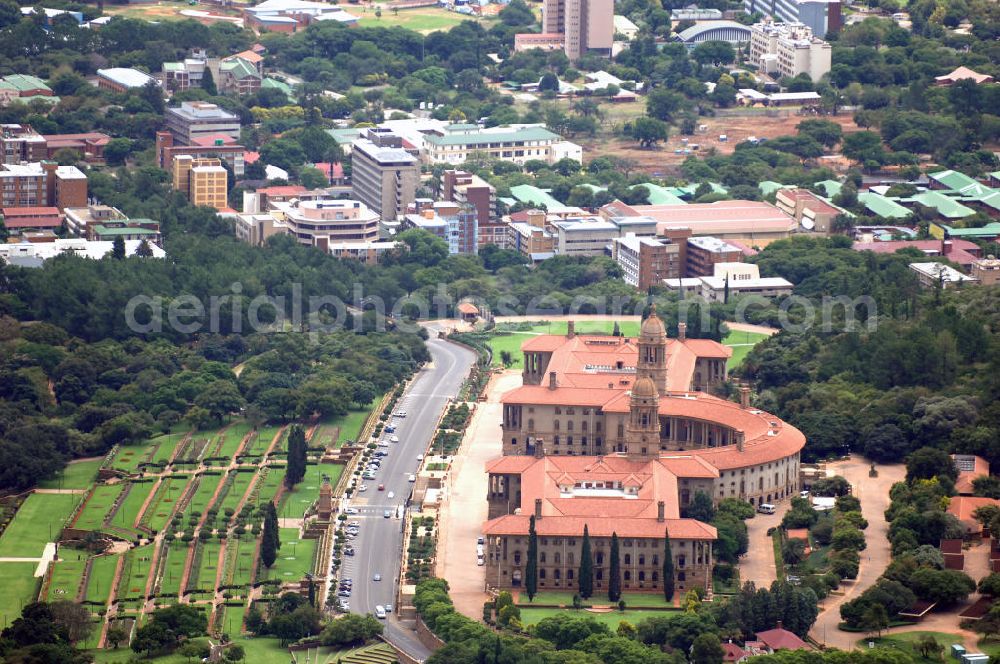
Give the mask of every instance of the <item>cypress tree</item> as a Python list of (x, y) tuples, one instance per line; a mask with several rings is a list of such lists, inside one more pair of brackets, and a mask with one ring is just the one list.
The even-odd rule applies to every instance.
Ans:
[(584, 599), (590, 598), (593, 593), (593, 561), (588, 526), (585, 524), (583, 535), (583, 540), (581, 550), (581, 562), (578, 575), (579, 596)]
[(525, 570), (525, 589), (531, 602), (537, 591), (538, 561), (538, 550), (537, 535), (535, 527), (535, 516), (531, 515), (529, 525), (529, 536), (526, 565)]
[(668, 529), (665, 529), (664, 545), (665, 543), (663, 566), (662, 572), (664, 597), (668, 602), (672, 601), (675, 592), (674, 581), (674, 567), (670, 539)]
[(112, 250), (112, 258), (119, 260), (123, 260), (126, 256), (126, 247), (122, 236), (116, 236), (113, 241)]
[(306, 461), (307, 449), (304, 431), (301, 425), (296, 424), (290, 428), (288, 436), (288, 460), (284, 482), (287, 488), (291, 489), (296, 484), (302, 481), (305, 475), (306, 469)]
[(218, 92), (214, 77), (210, 69), (206, 67), (203, 74), (202, 81), (202, 87), (208, 95), (213, 96), (218, 95)]
[(621, 576), (620, 561), (619, 540), (616, 532), (613, 532), (611, 542), (608, 594), (610, 602), (617, 603), (621, 596)]
[(264, 504), (264, 517), (261, 541), (261, 547), (260, 558), (265, 567), (270, 568), (276, 560), (278, 551), (280, 547), (280, 536), (279, 532), (277, 514), (273, 503), (269, 502)]

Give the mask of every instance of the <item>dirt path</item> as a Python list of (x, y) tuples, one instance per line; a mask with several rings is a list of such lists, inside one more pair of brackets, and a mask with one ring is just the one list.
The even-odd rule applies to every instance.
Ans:
[(746, 323), (739, 323), (726, 321), (725, 324), (731, 331), (737, 331), (764, 334), (770, 336), (776, 334), (780, 331), (779, 329), (766, 326)]
[(475, 620), (481, 620), (483, 603), (487, 598), (485, 587), (490, 566), (475, 566), (476, 538), (482, 533), (482, 525), (487, 517), (487, 483), (486, 464), (502, 454), (502, 438), (500, 426), (502, 411), (501, 394), (521, 384), (521, 372), (510, 370), (493, 377), (487, 389), (487, 401), (479, 403), (450, 469), (439, 519), (439, 543), (437, 550), (436, 573), (438, 577), (448, 579), (451, 597), (458, 611)]
[(101, 631), (98, 642), (98, 648), (106, 648), (107, 633), (112, 619), (116, 613), (115, 608), (117, 589), (119, 585), (125, 561), (125, 555), (123, 554), (118, 558), (110, 589), (106, 606), (105, 618), (101, 626)]
[(44, 494), (53, 494), (76, 495), (81, 495), (87, 493), (88, 489), (40, 489), (36, 488), (33, 493)]
[[(847, 460), (828, 464), (828, 471), (845, 477), (852, 484), (854, 495), (860, 499), (863, 514), (869, 525), (865, 532), (867, 547), (861, 554), (861, 562), (857, 579), (844, 581), (840, 587), (844, 594), (828, 597), (820, 604), (821, 612), (810, 633), (813, 638), (822, 643), (846, 650), (852, 649), (860, 637), (857, 633), (842, 632), (838, 628), (841, 604), (854, 598), (875, 583), (891, 560), (888, 538), (889, 525), (883, 514), (890, 504), (889, 490), (893, 484), (905, 478), (905, 468), (900, 464), (876, 466), (880, 475), (876, 478), (869, 477), (870, 462), (861, 456), (853, 455)], [(929, 629), (924, 621), (917, 629)]]

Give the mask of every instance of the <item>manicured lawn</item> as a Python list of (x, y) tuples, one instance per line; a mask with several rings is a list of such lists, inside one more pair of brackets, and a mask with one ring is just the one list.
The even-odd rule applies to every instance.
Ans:
[(312, 572), (313, 558), (317, 541), (299, 539), (297, 528), (280, 528), (280, 535), (281, 544), (276, 561), (270, 569), (262, 568), (262, 575), (269, 579), (280, 579), (284, 581), (292, 581), (302, 578), (306, 572)]
[(916, 649), (916, 643), (922, 636), (929, 635), (934, 637), (939, 645), (943, 646), (942, 656), (946, 659), (950, 658), (949, 648), (954, 643), (963, 643), (963, 639), (958, 636), (946, 633), (929, 631), (914, 631), (887, 635), (880, 638), (863, 638), (858, 641), (858, 647), (868, 649), (868, 642), (874, 642), (877, 647), (895, 648), (903, 651), (918, 661), (941, 661), (936, 659), (926, 659), (920, 656)]
[[(579, 614), (594, 618), (614, 631), (622, 620), (626, 620), (634, 625), (646, 618), (651, 617), (669, 615), (680, 615), (680, 612), (669, 612), (650, 610), (627, 610), (623, 613), (617, 610), (604, 613), (597, 613), (581, 610)], [(574, 609), (544, 608), (528, 608), (520, 607), (522, 623), (526, 626), (536, 624), (545, 618), (551, 617)]]
[(253, 435), (243, 454), (246, 456), (262, 456), (269, 446), (274, 438), (282, 428), (279, 426), (268, 426), (260, 429)]
[(55, 541), (66, 520), (83, 496), (71, 494), (32, 494), (23, 503), (11, 523), (0, 537), (0, 557), (41, 557), (46, 543)]
[(132, 529), (136, 523), (145, 501), (150, 492), (155, 486), (153, 481), (138, 483), (132, 483), (129, 492), (118, 511), (112, 519), (111, 525), (121, 528)]
[(242, 585), (246, 586), (252, 583), (253, 569), (253, 556), (256, 545), (256, 539), (246, 533), (242, 538), (237, 539), (234, 535), (227, 540), (226, 561), (226, 567), (224, 579), (224, 585)]
[[(574, 593), (568, 591), (564, 592), (558, 591), (540, 591), (535, 596), (533, 602), (529, 602), (526, 593), (519, 594), (519, 606), (524, 607), (543, 605), (562, 605), (568, 607), (572, 607)], [(668, 604), (662, 593), (623, 593), (622, 597), (625, 601), (627, 607), (672, 607), (673, 603)], [(583, 601), (584, 605), (610, 605), (607, 595), (602, 593)]]
[(87, 489), (96, 477), (97, 472), (103, 462), (103, 459), (92, 459), (83, 461), (71, 462), (54, 478), (41, 482), (38, 488), (51, 489)]
[(216, 506), (220, 515), (224, 514), (226, 509), (231, 509), (236, 511), (239, 504), (247, 490), (256, 477), (256, 472), (236, 472), (234, 477), (223, 500)]
[(82, 580), (86, 562), (85, 553), (68, 549), (63, 549), (61, 553), (62, 559), (53, 563), (52, 578), (48, 590), (47, 601), (53, 602), (63, 600), (75, 601), (80, 584)]
[(159, 464), (165, 464), (173, 457), (174, 452), (178, 445), (185, 436), (185, 433), (169, 434), (155, 438), (151, 441), (158, 446), (152, 456), (152, 462)]
[(722, 344), (732, 347), (733, 354), (728, 363), (729, 370), (732, 370), (739, 367), (754, 345), (768, 338), (768, 335), (759, 333), (739, 331), (730, 331), (723, 339)]
[(74, 525), (75, 528), (86, 530), (98, 530), (103, 527), (104, 521), (116, 499), (125, 488), (121, 485), (97, 485)]
[(186, 560), (189, 552), (189, 545), (179, 541), (175, 541), (168, 546), (164, 546), (161, 550), (161, 554), (166, 556), (165, 562), (162, 568), (162, 574), (158, 594), (162, 596), (178, 596)]
[(201, 556), (199, 565), (197, 571), (197, 583), (193, 584), (189, 584), (189, 587), (201, 590), (214, 590), (217, 575), (219, 556), (221, 545), (220, 541), (213, 539), (198, 545), (201, 547)]
[(86, 601), (95, 602), (102, 604), (106, 603), (110, 592), (115, 570), (120, 554), (116, 555), (98, 556), (93, 561), (86, 591)]
[[(226, 429), (223, 435), (223, 443), (218, 451), (213, 450), (211, 456), (224, 457), (232, 458), (236, 453), (242, 440), (250, 429), (249, 423), (241, 421), (234, 423)], [(213, 441), (216, 437), (220, 434), (213, 434)]]
[(233, 606), (225, 605), (222, 615), (216, 626), (224, 633), (229, 634), (231, 639), (238, 639), (242, 632), (242, 625), (246, 609), (244, 606)]
[(348, 414), (341, 418), (337, 418), (334, 423), (340, 428), (335, 446), (339, 447), (349, 440), (356, 441), (359, 433), (367, 418), (372, 409), (370, 405), (367, 409), (351, 410)]
[(0, 624), (4, 627), (9, 626), (12, 621), (20, 616), (22, 606), (36, 600), (39, 587), (40, 579), (33, 577), (37, 563), (13, 562), (2, 562), (0, 566), (0, 587), (3, 591), (0, 595)]
[(349, 12), (359, 17), (358, 25), (364, 27), (402, 27), (419, 32), (426, 33), (441, 30), (447, 30), (467, 20), (476, 20), (476, 18), (433, 7), (425, 7), (400, 11), (396, 14), (386, 7), (382, 7), (381, 19), (376, 17), (374, 8), (351, 7)]
[(125, 554), (126, 558), (119, 584), (117, 597), (121, 598), (136, 599), (145, 597), (145, 590), (151, 566), (153, 551), (153, 547), (148, 545), (130, 550)]
[(255, 490), (257, 503), (263, 500), (273, 500), (284, 480), (286, 469), (285, 465), (272, 465), (267, 467), (265, 476), (260, 481), (259, 485)]
[(343, 469), (343, 465), (331, 465), (321, 464), (314, 466), (309, 466), (306, 471), (306, 475), (302, 482), (296, 485), (293, 490), (284, 494), (281, 502), (278, 506), (278, 516), (284, 518), (301, 518), (307, 508), (318, 498), (322, 472), (331, 476), (331, 483), (336, 484)]
[(149, 504), (142, 518), (142, 524), (156, 532), (163, 530), (169, 522), (173, 507), (183, 494), (190, 478), (184, 475), (178, 475), (166, 478), (161, 483), (153, 499)]
[(116, 469), (131, 473), (138, 472), (139, 465), (149, 461), (154, 451), (155, 443), (147, 441), (141, 444), (126, 446), (122, 446), (115, 457), (112, 461), (112, 466)]
[(200, 481), (185, 511), (187, 515), (197, 512), (203, 514), (205, 513), (218, 485), (224, 478), (224, 474), (203, 474), (198, 481)]

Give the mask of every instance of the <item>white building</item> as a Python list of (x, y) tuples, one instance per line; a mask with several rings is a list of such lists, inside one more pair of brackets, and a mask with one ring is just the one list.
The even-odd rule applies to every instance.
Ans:
[(639, 29), (631, 20), (624, 16), (620, 15), (614, 15), (613, 19), (614, 31), (616, 35), (622, 35), (626, 40), (631, 41), (638, 35)]
[(594, 256), (609, 255), (613, 239), (620, 235), (619, 227), (614, 223), (595, 217), (583, 219), (563, 220), (552, 223), (556, 236), (556, 251), (559, 255), (574, 256)]
[[(42, 242), (38, 243), (24, 242), (9, 244), (0, 244), (0, 258), (8, 264), (23, 267), (39, 267), (48, 259), (67, 253), (71, 253), (85, 258), (101, 259), (113, 250), (114, 241), (89, 241), (84, 239), (74, 238), (72, 239), (57, 239), (51, 242)], [(124, 240), (126, 256), (134, 256), (143, 240)], [(162, 258), (166, 255), (162, 248), (152, 243), (148, 243), (154, 258)]]
[(802, 73), (807, 73), (813, 81), (817, 81), (830, 71), (832, 60), (832, 49), (831, 45), (815, 36), (810, 28), (801, 24), (762, 22), (751, 26), (750, 49), (750, 62), (759, 66), (760, 70), (777, 78), (786, 77), (794, 77)]
[(714, 264), (714, 276), (700, 277), (702, 297), (709, 301), (724, 302), (728, 296), (730, 298), (752, 294), (763, 297), (778, 297), (792, 294), (793, 283), (779, 277), (760, 277), (759, 267), (755, 264), (726, 262)]
[(945, 289), (959, 287), (964, 285), (976, 283), (978, 280), (942, 263), (932, 262), (925, 262), (921, 263), (910, 263), (909, 268), (916, 273), (921, 286), (929, 288), (940, 286)]
[(351, 200), (324, 200), (302, 201), (295, 200), (287, 202), (272, 202), (273, 215), (287, 227), (287, 231), (301, 244), (314, 246), (328, 252), (332, 245), (340, 243), (352, 243), (363, 244), (378, 240), (379, 217), (362, 202)]
[(564, 140), (560, 136), (540, 125), (522, 125), (482, 128), (475, 124), (453, 124), (446, 127), (443, 132), (428, 134), (423, 139), (426, 161), (431, 164), (441, 163), (458, 165), (467, 161), (473, 155), (481, 154), (493, 159), (515, 162), (521, 164), (531, 160), (540, 160), (551, 164), (567, 157), (582, 162), (582, 147)]
[(144, 72), (131, 68), (109, 68), (97, 70), (97, 84), (99, 88), (121, 93), (131, 89), (142, 88), (151, 82), (159, 84), (156, 79)]

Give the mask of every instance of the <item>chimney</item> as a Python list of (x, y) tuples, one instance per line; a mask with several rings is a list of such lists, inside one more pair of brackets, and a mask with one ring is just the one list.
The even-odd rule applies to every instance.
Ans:
[(745, 435), (743, 430), (737, 430), (735, 433), (736, 444), (738, 451), (743, 452), (744, 448)]
[(544, 457), (544, 442), (542, 438), (537, 438), (534, 442), (534, 454), (535, 458), (540, 458)]
[(778, 620), (776, 624), (776, 629), (780, 629), (779, 630), (783, 629), (783, 622), (780, 620)]
[(534, 515), (536, 520), (540, 520), (542, 517), (542, 499), (538, 498), (539, 499), (535, 499), (535, 504)]
[(658, 501), (657, 506), (657, 521), (661, 523), (665, 521), (665, 501)]
[(680, 322), (678, 325), (678, 340), (682, 341), (682, 342), (686, 340), (686, 323)]
[(569, 321), (567, 324), (567, 338), (575, 338), (575, 321)]
[(740, 404), (742, 408), (747, 409), (750, 407), (750, 396), (751, 390), (749, 386), (744, 385), (739, 388), (740, 396)]
[(555, 390), (558, 386), (556, 375), (556, 371), (549, 371), (549, 390)]

